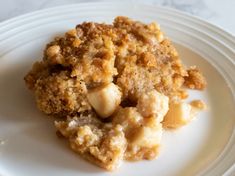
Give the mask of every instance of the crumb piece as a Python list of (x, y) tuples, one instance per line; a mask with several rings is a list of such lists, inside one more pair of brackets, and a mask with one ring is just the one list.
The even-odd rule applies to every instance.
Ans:
[(50, 46), (46, 51), (46, 53), (48, 57), (52, 57), (56, 55), (60, 54), (60, 46), (56, 45), (52, 45), (54, 46)]
[(185, 77), (185, 86), (191, 89), (195, 89), (202, 90), (206, 87), (206, 81), (204, 77), (200, 71), (194, 66), (192, 67), (188, 70), (187, 69), (188, 75), (189, 76)]
[(194, 100), (190, 102), (190, 104), (191, 106), (200, 110), (206, 110), (207, 108), (206, 104), (201, 100)]

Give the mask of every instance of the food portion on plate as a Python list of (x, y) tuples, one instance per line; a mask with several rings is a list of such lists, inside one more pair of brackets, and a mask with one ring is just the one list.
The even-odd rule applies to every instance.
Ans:
[(126, 17), (116, 17), (113, 24), (87, 22), (77, 25), (75, 29), (70, 30), (62, 37), (57, 37), (46, 46), (42, 61), (36, 62), (25, 78), (26, 85), (34, 94), (38, 108), (47, 115), (58, 117), (55, 122), (55, 126), (59, 134), (68, 140), (72, 149), (89, 161), (108, 170), (113, 170), (118, 168), (123, 160), (136, 161), (145, 159), (149, 160), (157, 157), (161, 140), (163, 129), (180, 127), (190, 122), (200, 110), (204, 109), (205, 105), (202, 101), (196, 100), (189, 103), (183, 101), (188, 97), (187, 88), (202, 90), (206, 87), (206, 81), (202, 74), (196, 66), (186, 68), (182, 63), (176, 50), (170, 41), (160, 29), (159, 25), (155, 23), (145, 24), (138, 21), (134, 21)]

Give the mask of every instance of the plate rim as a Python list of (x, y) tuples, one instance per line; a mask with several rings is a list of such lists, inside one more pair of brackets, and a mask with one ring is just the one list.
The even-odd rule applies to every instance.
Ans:
[[(20, 20), (26, 18), (38, 15), (39, 14), (52, 11), (57, 9), (57, 10), (65, 8), (68, 8), (81, 5), (85, 5), (104, 4), (124, 4), (133, 5), (134, 2), (130, 1), (122, 2), (112, 1), (106, 0), (102, 0), (104, 1), (96, 2), (97, 1), (89, 2), (84, 2), (86, 1), (71, 3), (72, 4), (57, 5), (53, 7), (49, 7), (42, 9), (35, 10), (31, 12), (26, 13), (13, 17), (4, 20), (0, 22), (0, 28), (5, 25), (10, 25), (10, 24)], [(136, 2), (135, 2), (134, 6), (138, 6), (141, 5), (155, 7), (160, 8), (165, 10), (174, 12), (178, 14), (182, 15), (195, 19), (208, 25), (214, 29), (216, 28), (221, 31), (228, 36), (233, 38), (232, 40), (235, 44), (235, 34), (228, 30), (223, 28), (221, 25), (212, 23), (205, 19), (199, 16), (193, 15), (189, 13), (170, 7), (156, 4), (152, 4), (146, 3), (143, 1), (142, 2), (138, 1)]]

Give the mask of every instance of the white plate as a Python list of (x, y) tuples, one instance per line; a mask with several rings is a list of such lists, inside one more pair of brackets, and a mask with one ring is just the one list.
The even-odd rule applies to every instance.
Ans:
[(77, 24), (86, 21), (111, 22), (115, 16), (120, 15), (128, 16), (145, 22), (158, 21), (165, 32), (174, 42), (185, 64), (190, 65), (198, 65), (206, 77), (209, 85), (204, 92), (190, 91), (190, 99), (202, 99), (208, 104), (209, 110), (202, 113), (189, 125), (173, 132), (164, 132), (162, 148), (159, 157), (153, 161), (144, 161), (133, 163), (124, 163), (120, 169), (111, 174), (115, 175), (130, 175), (141, 176), (162, 175), (166, 176), (173, 175), (212, 175), (235, 175), (235, 134), (234, 130), (235, 118), (235, 103), (234, 99), (235, 83), (235, 40), (233, 36), (214, 26), (203, 21), (177, 11), (155, 6), (115, 3), (105, 3), (89, 3), (65, 6), (40, 11), (9, 20), (0, 24), (0, 140), (0, 175), (15, 175), (19, 176), (36, 175), (112, 175), (103, 170), (83, 160), (70, 150), (66, 142), (56, 137), (52, 119), (47, 117), (37, 110), (33, 98), (24, 85), (23, 77), (36, 59), (41, 59), (45, 44), (55, 36), (63, 33)]

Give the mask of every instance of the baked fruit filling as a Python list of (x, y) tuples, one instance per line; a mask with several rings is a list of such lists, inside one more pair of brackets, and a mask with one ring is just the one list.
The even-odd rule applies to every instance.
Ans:
[(154, 23), (146, 24), (123, 17), (116, 17), (112, 25), (91, 22), (87, 22), (77, 25), (75, 29), (68, 31), (64, 36), (56, 38), (46, 46), (43, 59), (35, 63), (25, 78), (26, 85), (34, 94), (38, 108), (47, 115), (58, 117), (55, 123), (55, 127), (62, 136), (68, 140), (72, 149), (90, 162), (108, 170), (113, 170), (118, 168), (123, 160), (129, 160), (134, 161), (146, 159), (154, 159), (158, 154), (162, 136), (163, 128), (178, 128), (190, 122), (200, 110), (205, 108), (204, 102), (198, 100), (190, 103), (183, 102), (188, 96), (186, 88), (202, 90), (206, 87), (206, 80), (196, 66), (185, 68), (181, 61), (175, 48), (162, 32), (158, 24)]

